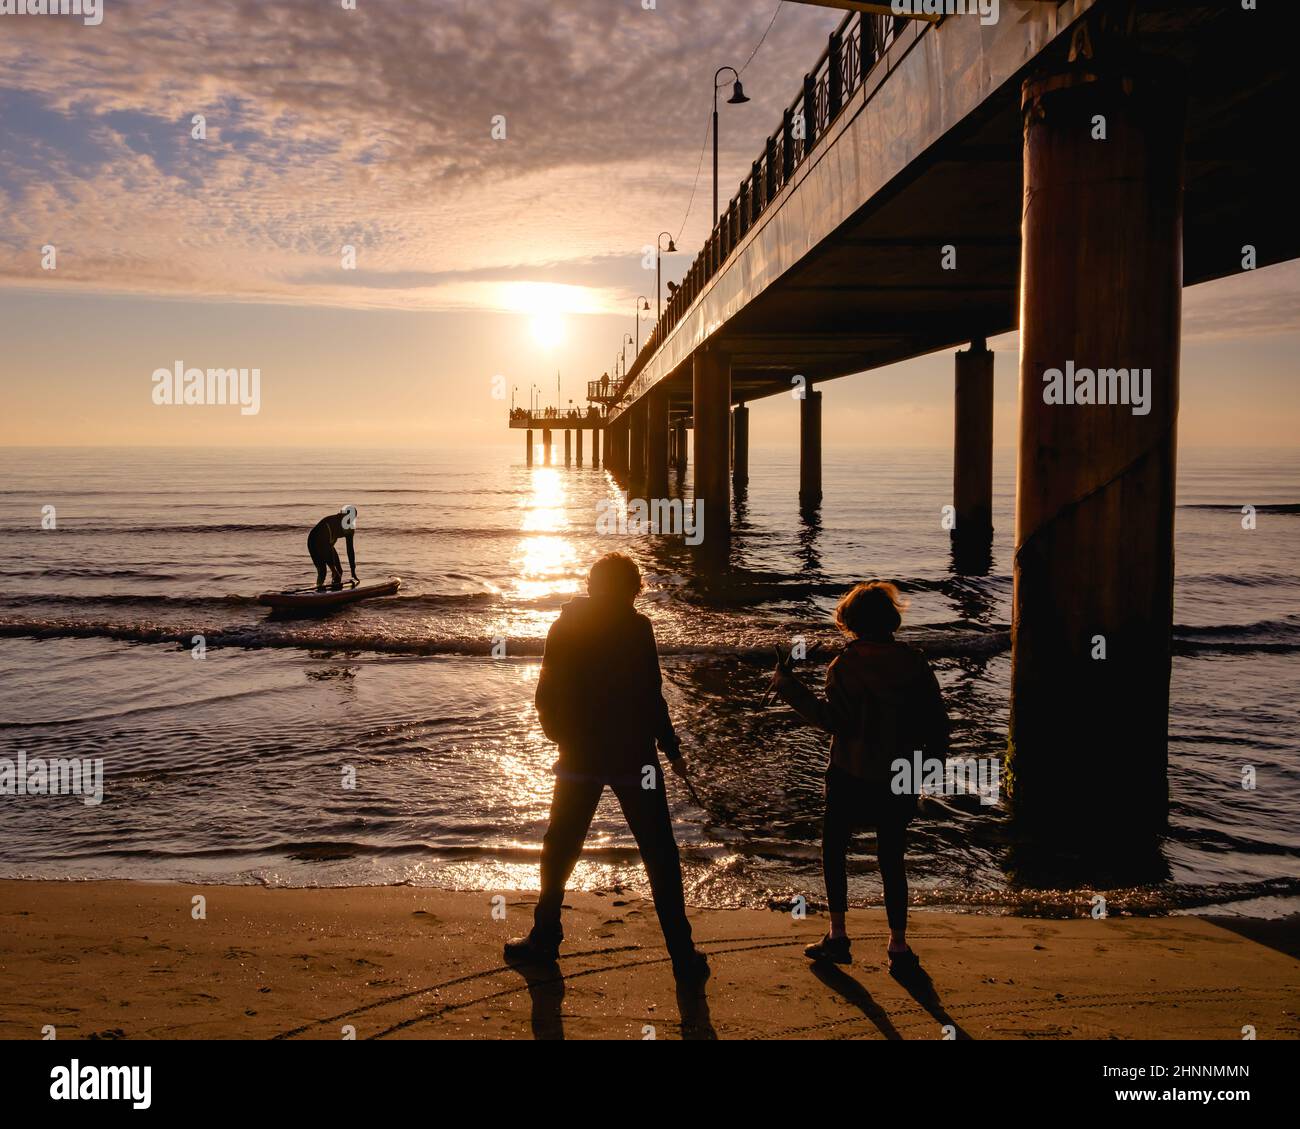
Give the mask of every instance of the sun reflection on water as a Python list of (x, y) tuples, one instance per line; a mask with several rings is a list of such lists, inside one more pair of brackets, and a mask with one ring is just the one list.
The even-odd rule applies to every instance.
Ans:
[(529, 493), (522, 501), (521, 531), (526, 535), (517, 544), (514, 595), (522, 600), (537, 600), (576, 592), (579, 588), (575, 571), (577, 556), (573, 545), (565, 534), (569, 525), (565, 506), (567, 499), (562, 478), (555, 468), (535, 468), (531, 476)]

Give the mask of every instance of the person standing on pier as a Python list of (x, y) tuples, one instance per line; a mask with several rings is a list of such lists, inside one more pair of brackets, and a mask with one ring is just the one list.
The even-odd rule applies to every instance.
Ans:
[(548, 633), (535, 701), (544, 734), (560, 746), (550, 816), (541, 851), (541, 889), (531, 933), (505, 943), (506, 960), (549, 964), (555, 962), (563, 935), (560, 919), (566, 884), (578, 860), (603, 789), (608, 785), (616, 795), (645, 864), (659, 920), (678, 982), (700, 983), (710, 974), (706, 957), (695, 948), (685, 908), (680, 862), (655, 745), (663, 751), (673, 772), (685, 778), (684, 762), (663, 695), (656, 644), (650, 621), (633, 607), (643, 585), (637, 564), (624, 553), (608, 553), (594, 563), (588, 577), (588, 597), (570, 600)]
[(890, 936), (887, 952), (891, 970), (907, 972), (919, 963), (906, 941), (908, 890), (904, 858), (908, 823), (915, 815), (920, 782), (898, 793), (892, 786), (893, 764), (900, 757), (910, 763), (914, 752), (922, 749), (927, 759), (947, 759), (950, 726), (938, 682), (922, 654), (894, 639), (904, 604), (894, 584), (877, 581), (855, 585), (839, 602), (833, 615), (836, 625), (849, 641), (828, 669), (824, 699), (805, 687), (790, 669), (787, 661), (778, 662), (770, 687), (810, 723), (832, 733), (830, 763), (826, 773), (822, 855), (831, 925), (826, 937), (804, 950), (812, 961), (852, 962), (847, 928), (847, 854), (855, 827), (875, 827)]

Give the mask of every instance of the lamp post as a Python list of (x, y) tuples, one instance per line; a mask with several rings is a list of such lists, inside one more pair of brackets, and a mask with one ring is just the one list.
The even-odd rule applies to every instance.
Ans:
[[(662, 231), (657, 238), (656, 247), (656, 292), (657, 296), (656, 319), (658, 323), (662, 316), (662, 297), (661, 264), (662, 254), (665, 250), (669, 253), (676, 253), (675, 243), (670, 233)], [(666, 249), (662, 247), (662, 239), (666, 235), (670, 238)], [(715, 200), (715, 214), (716, 212), (716, 198)]]
[(713, 209), (714, 225), (718, 223), (718, 170), (719, 152), (718, 129), (718, 102), (717, 97), (719, 88), (718, 79), (723, 72), (730, 71), (735, 77), (732, 96), (726, 100), (728, 104), (742, 104), (750, 100), (744, 93), (739, 74), (733, 67), (725, 66), (715, 71), (714, 82), (712, 120), (713, 148)]
[(632, 335), (624, 334), (621, 344), (621, 349), (622, 365), (624, 376), (626, 376), (627, 369), (626, 362), (626, 344), (633, 343), (633, 339)]
[(637, 300), (638, 304), (635, 309), (636, 335), (636, 351), (634, 355), (639, 355), (639, 333), (640, 313), (649, 311), (648, 299), (641, 295), (638, 295)]

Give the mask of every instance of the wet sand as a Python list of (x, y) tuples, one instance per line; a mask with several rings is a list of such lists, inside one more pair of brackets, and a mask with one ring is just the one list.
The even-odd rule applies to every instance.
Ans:
[[(294, 890), (253, 887), (0, 881), (0, 1037), (38, 1039), (48, 1023), (60, 1039), (317, 1038), (444, 1038), (1029, 1038), (1241, 1038), (1243, 1025), (1254, 1025), (1259, 1039), (1300, 1038), (1300, 963), (1280, 949), (1295, 945), (1296, 920), (1269, 931), (1284, 943), (1261, 944), (1207, 919), (1187, 917), (1056, 920), (916, 912), (910, 937), (930, 980), (900, 984), (884, 967), (884, 911), (853, 912), (854, 962), (848, 967), (811, 968), (800, 949), (824, 930), (825, 917), (759, 910), (704, 910), (691, 914), (697, 938), (714, 970), (702, 993), (676, 992), (651, 904), (616, 892), (571, 895), (560, 969), (518, 969), (502, 964), (500, 942), (527, 929), (535, 894), (504, 893), (494, 919), (493, 895), (400, 887)], [(191, 915), (194, 896), (206, 898), (206, 920)]]

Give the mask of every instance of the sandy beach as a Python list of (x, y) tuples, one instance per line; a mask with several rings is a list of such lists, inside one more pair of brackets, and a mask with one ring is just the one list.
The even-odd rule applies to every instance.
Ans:
[[(914, 914), (911, 937), (931, 983), (897, 983), (884, 967), (884, 911), (854, 912), (855, 962), (846, 968), (811, 969), (799, 950), (825, 927), (818, 914), (796, 923), (786, 911), (710, 910), (692, 913), (697, 941), (709, 954), (714, 973), (701, 996), (676, 993), (651, 904), (616, 892), (571, 895), (560, 971), (514, 969), (501, 963), (500, 942), (528, 927), (535, 894), (459, 893), (407, 887), (320, 889), (0, 881), (0, 1037), (39, 1040), (44, 1025), (54, 1025), (59, 1039), (110, 1039), (653, 1038), (1060, 1039), (1135, 1038), (1241, 1039), (1243, 1026), (1254, 1025), (1259, 1039), (1300, 1038), (1300, 976), (1294, 920), (1257, 933), (1263, 944), (1211, 920), (1189, 917), (1053, 920), (924, 912)], [(193, 917), (195, 896), (204, 898), (205, 920)]]

